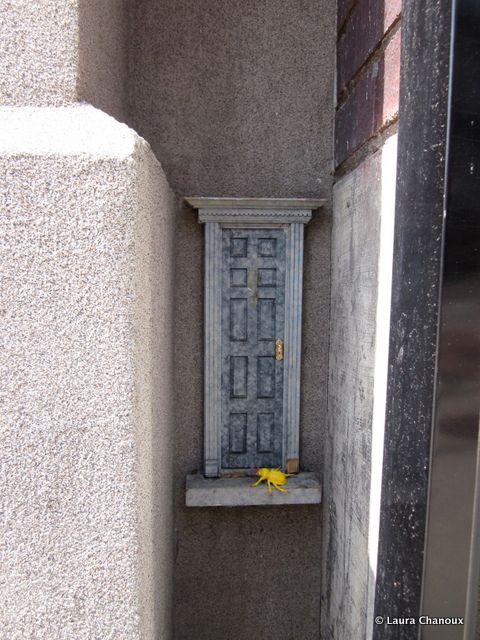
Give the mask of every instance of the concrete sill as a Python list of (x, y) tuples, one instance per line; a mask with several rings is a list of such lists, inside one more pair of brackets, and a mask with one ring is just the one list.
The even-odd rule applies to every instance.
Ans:
[(254, 488), (252, 485), (256, 478), (248, 477), (241, 477), (205, 478), (202, 474), (187, 475), (186, 482), (186, 507), (212, 507), (261, 506), (302, 505), (321, 503), (321, 485), (314, 473), (304, 472), (289, 478), (286, 487), (289, 493), (282, 493), (274, 489), (271, 495), (267, 492), (266, 482)]

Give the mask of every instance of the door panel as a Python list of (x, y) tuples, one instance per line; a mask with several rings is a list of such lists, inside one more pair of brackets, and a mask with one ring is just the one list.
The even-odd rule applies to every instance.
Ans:
[(283, 419), (283, 361), (275, 359), (275, 340), (284, 338), (285, 308), (285, 260), (286, 234), (284, 229), (227, 229), (222, 229), (222, 329), (221, 340), (222, 362), (222, 424), (221, 441), (223, 469), (248, 469), (264, 466), (278, 466), (282, 465)]

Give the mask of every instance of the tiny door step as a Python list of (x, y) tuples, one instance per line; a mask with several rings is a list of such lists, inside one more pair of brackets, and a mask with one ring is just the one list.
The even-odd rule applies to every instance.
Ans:
[(266, 486), (251, 487), (255, 480), (255, 477), (234, 477), (206, 478), (200, 474), (188, 475), (186, 479), (186, 507), (217, 507), (222, 506), (226, 507), (245, 506), (268, 506), (321, 504), (321, 486), (318, 477), (313, 473), (304, 472), (288, 478), (288, 483), (284, 486), (289, 492), (284, 494), (276, 491), (269, 495)]

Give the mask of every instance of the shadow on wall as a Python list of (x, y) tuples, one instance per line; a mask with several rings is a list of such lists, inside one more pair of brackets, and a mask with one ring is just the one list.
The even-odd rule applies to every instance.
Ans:
[(78, 17), (79, 23), (77, 92), (79, 100), (83, 100), (104, 111), (122, 122), (127, 122), (129, 114), (128, 109), (128, 10), (129, 0), (78, 0)]

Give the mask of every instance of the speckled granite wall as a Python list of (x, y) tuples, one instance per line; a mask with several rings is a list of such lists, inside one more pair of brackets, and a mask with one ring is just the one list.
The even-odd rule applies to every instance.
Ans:
[(54, 0), (47, 0), (41, 3), (4, 0), (0, 0), (0, 7), (0, 105), (57, 105), (74, 101), (76, 97), (78, 22), (77, 0), (67, 0), (59, 4)]
[[(301, 410), (301, 460), (304, 467), (321, 473), (325, 424), (328, 351), (330, 218), (333, 145), (333, 90), (335, 23), (335, 3), (330, 0), (291, 2), (239, 0), (220, 2), (181, 0), (144, 0), (135, 4), (132, 16), (132, 81), (130, 97), (134, 127), (150, 142), (178, 195), (299, 197), (310, 196), (326, 197), (329, 205), (306, 227), (303, 360)], [(253, 637), (319, 640), (320, 619), (321, 509), (313, 507), (218, 509), (185, 509), (184, 504), (184, 475), (201, 467), (203, 442), (203, 228), (197, 223), (195, 211), (179, 209), (177, 227), (175, 314), (176, 414), (174, 467), (176, 522), (175, 615), (177, 640), (242, 640)]]
[(41, 2), (27, 2), (20, 0), (0, 0), (0, 105), (41, 106), (63, 105), (84, 100), (123, 121), (127, 118), (126, 92), (127, 64), (126, 28), (127, 22), (127, 9), (126, 0), (45, 0)]
[(110, 638), (121, 639), (169, 637), (172, 542), (171, 496), (171, 304), (173, 198), (160, 167), (146, 144), (128, 128), (90, 106), (57, 108), (18, 108), (1, 110), (2, 135), (0, 139), (2, 268), (2, 347), (0, 367), (4, 398), (1, 425), (2, 561), (0, 619), (1, 636), (10, 640), (29, 638)]
[(103, 110), (121, 121), (127, 122), (128, 115), (128, 0), (78, 0), (78, 67), (76, 87), (79, 100), (87, 102)]
[(0, 1), (0, 105), (0, 186), (2, 254), (1, 313), (3, 342), (0, 363), (3, 397), (1, 432), (2, 557), (0, 635), (11, 640), (29, 638), (170, 638), (173, 532), (172, 509), (172, 273), (174, 241), (175, 198), (147, 142), (103, 112), (126, 119), (126, 3), (122, 0), (79, 0), (35, 2)]

